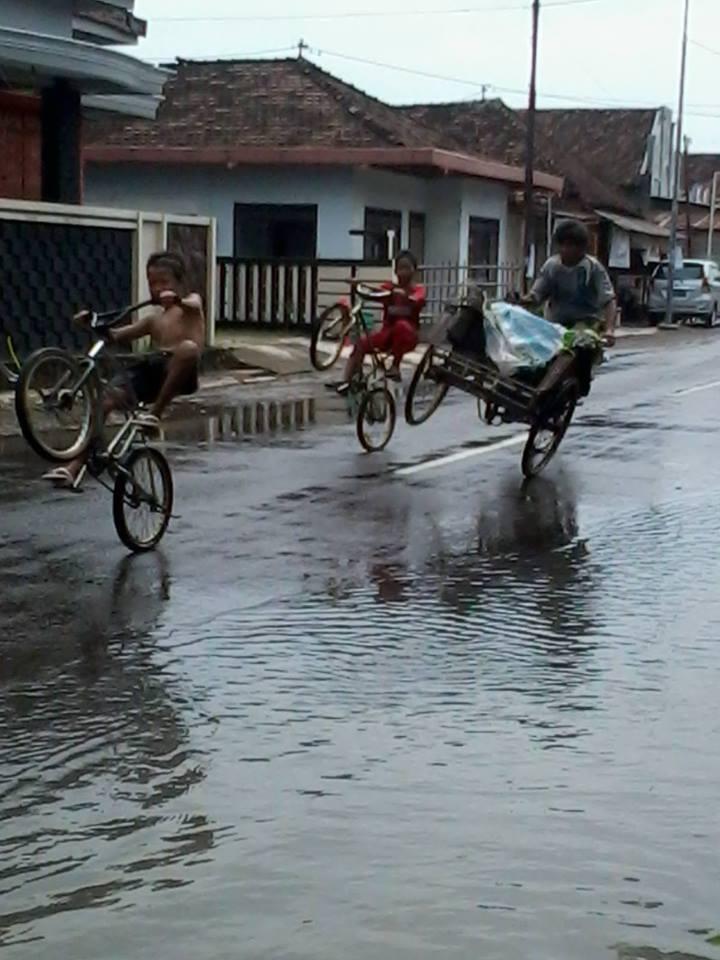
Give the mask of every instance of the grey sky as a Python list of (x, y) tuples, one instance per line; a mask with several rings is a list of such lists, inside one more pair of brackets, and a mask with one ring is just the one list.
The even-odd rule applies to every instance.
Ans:
[[(295, 47), (301, 37), (311, 47), (310, 57), (317, 63), (372, 94), (393, 103), (468, 99), (480, 95), (480, 84), (489, 84), (488, 96), (500, 96), (512, 105), (524, 105), (529, 71), (530, 0), (360, 0), (267, 0), (262, 4), (230, 0), (136, 0), (136, 13), (149, 21), (148, 37), (135, 51), (146, 58), (243, 56)], [(676, 109), (683, 0), (543, 0), (538, 81), (541, 106), (637, 106), (666, 104)], [(692, 0), (687, 85), (687, 128), (694, 152), (720, 150), (720, 0)], [(336, 53), (465, 81), (423, 77), (337, 57)], [(467, 8), (483, 12), (450, 13)], [(358, 13), (380, 16), (345, 16)]]

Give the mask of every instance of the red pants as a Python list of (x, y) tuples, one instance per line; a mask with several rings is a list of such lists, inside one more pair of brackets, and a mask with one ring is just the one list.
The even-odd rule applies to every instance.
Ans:
[(412, 322), (404, 319), (398, 319), (390, 323), (383, 324), (381, 329), (358, 341), (356, 349), (358, 354), (363, 358), (370, 350), (391, 354), (395, 362), (399, 364), (404, 355), (414, 350), (418, 343), (418, 330)]

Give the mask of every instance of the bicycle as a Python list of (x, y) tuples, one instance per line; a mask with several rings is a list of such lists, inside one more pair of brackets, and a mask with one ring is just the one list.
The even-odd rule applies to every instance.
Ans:
[[(388, 385), (387, 359), (373, 349), (369, 352), (370, 366), (352, 380), (348, 393), (349, 414), (356, 419), (356, 430), (359, 442), (367, 452), (379, 452), (386, 447), (393, 435), (397, 419), (395, 398)], [(381, 303), (392, 297), (392, 291), (379, 291), (362, 283), (354, 287), (359, 299), (352, 306), (345, 300), (341, 300), (324, 310), (313, 325), (310, 347), (310, 360), (315, 369), (322, 372), (329, 370), (341, 357), (346, 338), (353, 333), (356, 339), (369, 336), (370, 330), (363, 309), (363, 302)]]
[[(62, 348), (42, 348), (31, 354), (22, 365), (15, 386), (15, 410), (22, 433), (31, 448), (44, 459), (54, 463), (67, 462), (87, 454), (87, 460), (73, 485), (76, 490), (87, 472), (113, 493), (113, 522), (121, 542), (133, 552), (143, 552), (153, 549), (165, 534), (172, 514), (173, 500), (173, 480), (168, 462), (160, 451), (148, 445), (144, 424), (137, 419), (142, 407), (124, 411), (125, 421), (109, 442), (104, 444), (102, 398), (108, 382), (101, 376), (99, 361), (107, 345), (107, 330), (124, 322), (132, 313), (151, 305), (151, 300), (119, 310), (102, 313), (84, 312), (89, 329), (98, 336), (91, 348), (79, 359)], [(112, 484), (104, 482), (103, 474), (107, 472)]]

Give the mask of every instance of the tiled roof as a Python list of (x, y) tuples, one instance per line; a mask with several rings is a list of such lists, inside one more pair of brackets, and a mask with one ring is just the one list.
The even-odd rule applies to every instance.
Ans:
[(658, 109), (567, 109), (538, 110), (537, 117), (538, 132), (552, 148), (554, 159), (558, 164), (573, 161), (590, 171), (608, 185), (616, 189), (631, 188), (638, 185), (650, 135)]
[(174, 76), (167, 82), (156, 120), (93, 118), (88, 125), (87, 143), (131, 147), (295, 147), (439, 147), (452, 150), (459, 146), (449, 134), (425, 126), (340, 80), (305, 59), (177, 62)]
[(690, 154), (688, 158), (688, 179), (691, 186), (710, 184), (714, 173), (720, 171), (720, 154)]
[[(519, 115), (499, 99), (482, 101), (472, 101), (431, 104), (421, 104), (398, 108), (397, 112), (411, 118), (416, 121), (443, 131), (458, 141), (463, 149), (485, 154), (489, 157), (513, 165), (525, 165), (525, 126)], [(539, 155), (538, 160), (544, 169), (550, 169), (546, 158)]]
[[(542, 110), (537, 113), (536, 138), (536, 167), (566, 178), (565, 198), (582, 202), (588, 208), (603, 206), (632, 213), (638, 211), (624, 190), (637, 182), (656, 110)], [(494, 100), (417, 105), (399, 108), (404, 114), (446, 132), (460, 141), (464, 149), (503, 162), (517, 165), (525, 163), (526, 111), (515, 111), (499, 100)]]

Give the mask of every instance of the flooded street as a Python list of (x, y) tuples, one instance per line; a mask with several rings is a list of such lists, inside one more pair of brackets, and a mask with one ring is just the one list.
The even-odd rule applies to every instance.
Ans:
[(437, 957), (657, 960), (667, 954), (719, 959), (718, 843), (720, 629), (718, 333), (697, 331), (674, 347), (626, 347), (603, 371), (545, 478), (522, 486), (519, 445), (477, 446), (515, 437), (518, 427), (484, 428), (470, 400), (451, 398), (425, 427), (399, 429), (385, 454), (361, 456), (353, 429), (317, 408), (291, 411), (306, 429), (234, 440), (244, 417), (169, 445), (179, 514), (158, 553), (128, 559), (114, 535), (109, 494), (97, 486), (59, 499), (33, 481), (41, 466), (9, 443), (0, 475), (0, 946), (3, 959), (214, 960), (426, 960)]

